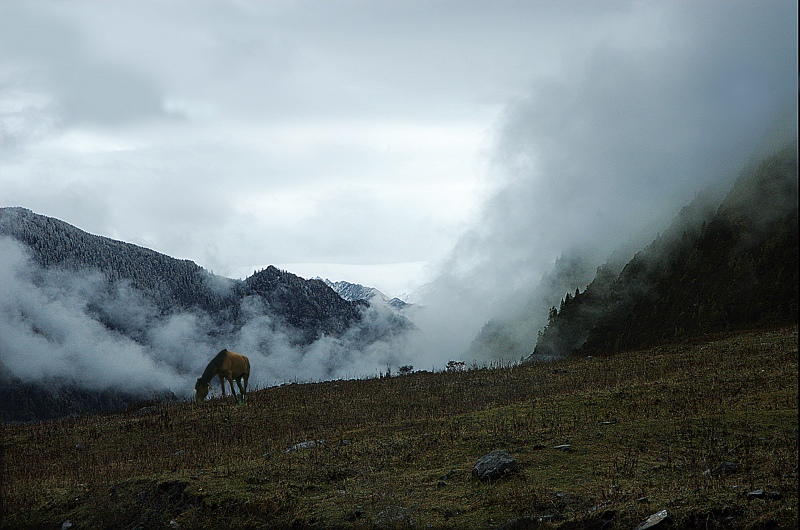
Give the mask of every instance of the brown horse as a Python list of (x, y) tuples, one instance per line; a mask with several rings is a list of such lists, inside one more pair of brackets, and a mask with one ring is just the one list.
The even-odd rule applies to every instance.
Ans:
[[(246, 402), (247, 385), (250, 373), (250, 366), (249, 359), (242, 355), (223, 349), (210, 361), (201, 377), (197, 379), (195, 399), (198, 403), (203, 401), (207, 396), (211, 381), (216, 374), (219, 378), (223, 397), (226, 397), (224, 382), (227, 378), (233, 396), (238, 403), (240, 399), (236, 394), (233, 382), (235, 380), (239, 388), (242, 402)], [(242, 385), (242, 378), (245, 383)]]

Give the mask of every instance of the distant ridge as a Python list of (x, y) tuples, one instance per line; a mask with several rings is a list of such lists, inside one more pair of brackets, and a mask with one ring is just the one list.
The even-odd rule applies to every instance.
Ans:
[(390, 298), (378, 289), (344, 281), (333, 282), (327, 278), (323, 280), (319, 278), (314, 278), (323, 281), (330, 287), (342, 298), (349, 301), (372, 301), (376, 299), (396, 309), (404, 309), (408, 304), (398, 297)]

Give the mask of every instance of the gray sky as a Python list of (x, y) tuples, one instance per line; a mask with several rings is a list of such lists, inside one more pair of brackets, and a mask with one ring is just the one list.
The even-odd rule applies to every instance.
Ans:
[(604, 250), (625, 241), (641, 227), (662, 221), (703, 188), (741, 165), (768, 121), (784, 101), (797, 98), (797, 5), (791, 1), (747, 2), (323, 1), (20, 2), (4, 0), (0, 10), (0, 206), (23, 206), (95, 233), (143, 245), (231, 277), (243, 277), (271, 263), (306, 277), (321, 276), (367, 284), (396, 296), (434, 278), (444, 263), (456, 282), (518, 283), (536, 280), (566, 247), (590, 242)]

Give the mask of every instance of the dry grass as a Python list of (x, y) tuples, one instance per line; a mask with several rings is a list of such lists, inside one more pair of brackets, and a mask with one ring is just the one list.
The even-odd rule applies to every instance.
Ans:
[[(245, 406), (220, 401), (158, 405), (155, 409), (2, 428), (2, 527), (59, 527), (67, 519), (77, 528), (309, 528), (370, 528), (374, 527), (491, 528), (524, 515), (546, 527), (632, 527), (649, 515), (666, 508), (676, 526), (700, 528), (797, 527), (798, 486), (798, 377), (796, 328), (729, 335), (604, 358), (567, 359), (551, 364), (437, 373), (419, 373), (382, 379), (289, 385), (254, 392)], [(495, 449), (506, 449), (521, 464), (521, 473), (487, 485), (472, 478), (470, 469), (480, 456)], [(726, 462), (739, 464), (733, 473), (704, 473)], [(763, 488), (767, 498), (748, 499), (747, 492)], [(569, 453), (553, 448), (570, 443)]]

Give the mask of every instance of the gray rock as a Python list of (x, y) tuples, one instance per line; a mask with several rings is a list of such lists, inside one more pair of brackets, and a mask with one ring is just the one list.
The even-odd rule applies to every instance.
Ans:
[(671, 522), (671, 518), (670, 518), (666, 509), (665, 509), (650, 516), (636, 527), (635, 530), (648, 530), (654, 528), (663, 528)]
[(574, 451), (574, 450), (570, 444), (564, 444), (556, 446), (553, 448), (564, 452), (570, 452)]
[(748, 500), (756, 498), (763, 498), (767, 495), (763, 489), (758, 489), (748, 493), (747, 496)]
[(326, 445), (326, 440), (322, 439), (323, 440), (311, 440), (299, 443), (288, 448), (283, 452), (288, 453), (304, 449), (308, 449)]
[(516, 460), (509, 455), (506, 451), (494, 451), (483, 456), (477, 461), (472, 470), (472, 475), (482, 481), (495, 480), (520, 471), (520, 467)]

